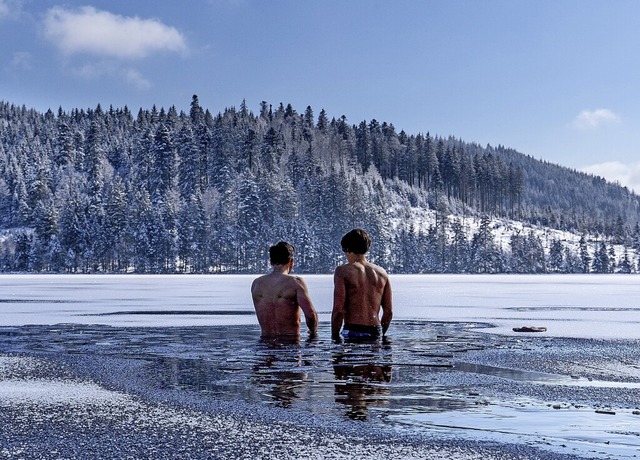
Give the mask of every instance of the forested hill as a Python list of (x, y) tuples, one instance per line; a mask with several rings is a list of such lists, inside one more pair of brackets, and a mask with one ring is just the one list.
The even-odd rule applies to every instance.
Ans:
[[(296, 271), (330, 273), (342, 257), (338, 240), (352, 227), (364, 227), (373, 234), (372, 258), (393, 272), (519, 272), (636, 271), (640, 237), (638, 197), (625, 188), (607, 183), (603, 179), (537, 160), (504, 147), (483, 147), (451, 138), (399, 131), (391, 124), (374, 120), (355, 123), (307, 108), (300, 113), (290, 105), (273, 107), (263, 101), (255, 114), (244, 104), (213, 115), (193, 97), (189, 113), (153, 108), (132, 113), (128, 108), (92, 109), (41, 113), (0, 101), (0, 271), (61, 272), (127, 272), (156, 273), (263, 272), (267, 266), (267, 247), (279, 240), (288, 240), (297, 247)], [(515, 229), (506, 246), (495, 239), (491, 227), (496, 220), (526, 222), (531, 230)], [(577, 252), (560, 231), (542, 241), (535, 226), (545, 226), (583, 236)], [(612, 246), (627, 247), (623, 254)]]

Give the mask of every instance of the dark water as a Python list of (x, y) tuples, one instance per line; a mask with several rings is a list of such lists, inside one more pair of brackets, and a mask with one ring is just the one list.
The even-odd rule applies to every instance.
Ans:
[[(326, 420), (354, 421), (399, 430), (443, 429), (463, 433), (481, 433), (489, 439), (504, 439), (511, 435), (515, 442), (543, 442), (562, 447), (573, 444), (573, 449), (596, 446), (605, 458), (628, 458), (639, 450), (636, 408), (640, 383), (634, 379), (599, 381), (601, 369), (610, 373), (635, 369), (637, 347), (632, 343), (607, 343), (550, 339), (543, 336), (502, 337), (477, 331), (487, 324), (399, 321), (393, 323), (389, 337), (375, 342), (335, 342), (329, 339), (329, 324), (321, 324), (318, 338), (293, 341), (260, 340), (258, 326), (127, 328), (71, 325), (0, 327), (0, 354), (36, 355), (61, 362), (77, 377), (91, 379), (109, 388), (149, 397), (159, 394), (199, 402), (228, 402), (230, 408), (240, 401), (262, 413), (271, 409)], [(592, 409), (615, 406), (625, 408), (613, 418), (604, 418)], [(592, 377), (573, 375), (562, 371), (574, 369), (579, 360), (582, 371), (591, 369)]]
[(383, 419), (395, 413), (441, 411), (459, 409), (475, 405), (478, 395), (463, 385), (440, 385), (436, 382), (442, 373), (481, 372), (477, 369), (465, 368), (458, 358), (469, 351), (501, 346), (504, 339), (475, 332), (476, 324), (430, 323), (406, 321), (396, 325), (392, 336), (375, 342), (335, 342), (326, 338), (329, 334), (328, 324), (321, 326), (318, 338), (294, 341), (261, 340), (256, 326), (148, 328), (122, 328), (70, 325), (0, 328), (0, 353), (48, 353), (113, 357), (139, 362), (136, 378), (151, 388), (197, 392), (200, 397), (233, 400), (241, 399), (250, 402), (302, 410), (312, 413), (341, 415), (356, 420)]

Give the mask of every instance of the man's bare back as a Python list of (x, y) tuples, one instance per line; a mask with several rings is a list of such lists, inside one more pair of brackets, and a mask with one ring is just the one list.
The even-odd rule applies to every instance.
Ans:
[[(364, 254), (356, 253), (346, 250), (345, 254), (349, 263), (337, 267), (334, 274), (334, 302), (332, 316), (332, 337), (338, 338), (343, 324), (353, 330), (358, 329), (362, 332), (370, 331), (375, 337), (375, 332), (380, 326), (385, 334), (392, 320), (392, 291), (388, 276), (384, 269), (367, 261)], [(382, 318), (378, 317), (382, 308)]]
[[(262, 330), (262, 336), (299, 335), (300, 331), (300, 317), (299, 308), (303, 310), (311, 333), (315, 333), (317, 326), (317, 316), (308, 295), (307, 287), (301, 278), (282, 273), (275, 272), (255, 279), (251, 288), (254, 305), (257, 317)], [(312, 324), (309, 324), (309, 317)]]
[(261, 327), (263, 337), (284, 336), (298, 336), (300, 332), (300, 308), (303, 312), (310, 334), (314, 335), (317, 330), (318, 319), (317, 314), (309, 296), (306, 284), (300, 277), (290, 275), (293, 265), (293, 247), (287, 243), (281, 242), (270, 248), (270, 256), (273, 269), (271, 273), (255, 279), (251, 288), (252, 297), (258, 321)]

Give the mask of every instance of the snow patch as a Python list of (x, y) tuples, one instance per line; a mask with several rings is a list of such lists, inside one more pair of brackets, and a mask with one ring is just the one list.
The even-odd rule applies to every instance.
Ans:
[(33, 380), (13, 379), (0, 380), (0, 405), (13, 404), (34, 404), (57, 405), (61, 404), (72, 405), (102, 404), (107, 403), (115, 404), (124, 403), (130, 400), (127, 396), (104, 389), (92, 383), (37, 379)]

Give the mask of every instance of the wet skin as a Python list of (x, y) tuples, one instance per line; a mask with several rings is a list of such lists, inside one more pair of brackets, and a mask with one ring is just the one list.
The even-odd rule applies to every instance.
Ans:
[[(355, 324), (365, 326), (382, 326), (383, 334), (385, 334), (392, 319), (392, 291), (388, 276), (384, 269), (367, 261), (365, 255), (346, 252), (348, 263), (337, 267), (334, 274), (334, 299), (332, 315), (332, 338), (339, 338), (339, 334), (343, 324)], [(382, 318), (378, 317), (382, 308)]]
[(306, 284), (301, 278), (289, 274), (293, 266), (293, 259), (286, 265), (274, 265), (271, 273), (260, 277), (254, 280), (251, 289), (253, 301), (258, 321), (262, 331), (262, 337), (299, 336), (300, 332), (300, 309), (304, 313), (307, 326), (310, 334), (314, 336), (317, 330), (318, 320), (317, 314), (310, 298)]

